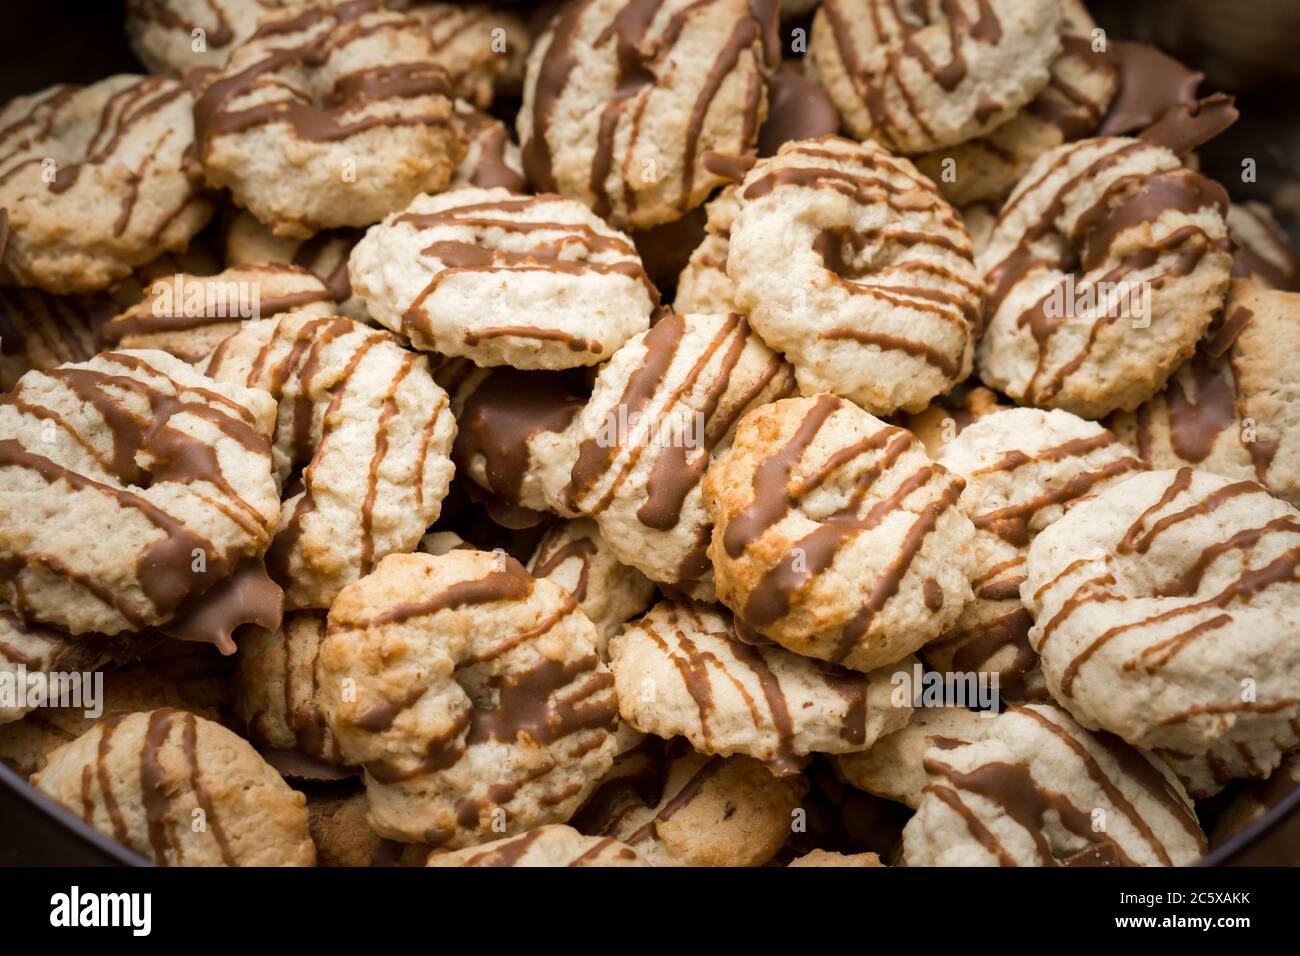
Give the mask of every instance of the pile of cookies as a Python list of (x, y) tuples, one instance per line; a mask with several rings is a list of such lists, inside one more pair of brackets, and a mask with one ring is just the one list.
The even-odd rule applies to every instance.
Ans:
[[(1300, 268), (1268, 206), (1237, 203), (1199, 168), (1195, 150), (1237, 119), (1234, 103), (1160, 50), (1107, 37), (1077, 0), (575, 0), (533, 7), (361, 0), (127, 0), (126, 35), (148, 73), (38, 91), (0, 109), (0, 687), (0, 759), (96, 829), (160, 865), (712, 866), (1187, 865), (1262, 815), (1300, 779), (1300, 376)], [(101, 685), (94, 707), (54, 693)]]

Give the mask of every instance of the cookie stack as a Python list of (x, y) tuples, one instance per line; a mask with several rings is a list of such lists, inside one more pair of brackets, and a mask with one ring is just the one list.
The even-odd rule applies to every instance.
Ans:
[[(0, 675), (21, 692), (0, 702), (0, 757), (101, 832), (161, 865), (705, 866), (1187, 865), (1258, 817), (1294, 785), (1300, 728), (1300, 379), (1287, 356), (1300, 347), (1300, 269), (1267, 205), (1238, 203), (1200, 170), (1194, 151), (1237, 117), (1229, 96), (1199, 94), (1201, 76), (1154, 49), (1108, 39), (1077, 0), (972, 0), (910, 5), (884, 0), (571, 0), (553, 9), (365, 0), (129, 0), (125, 30), (147, 74), (34, 92), (0, 110), (0, 647)], [(72, 688), (101, 688), (98, 705), (67, 699)]]

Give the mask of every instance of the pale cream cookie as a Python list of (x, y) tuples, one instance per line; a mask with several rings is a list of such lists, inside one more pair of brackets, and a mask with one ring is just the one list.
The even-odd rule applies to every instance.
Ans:
[(1300, 745), (1300, 650), (1292, 638), (1300, 625), (1300, 513), (1252, 481), (1236, 481), (1187, 468), (1138, 474), (1078, 503), (1030, 545), (1021, 597), (1036, 622), (1028, 638), (1039, 655), (1051, 694), (1081, 722), (1107, 730), (1164, 758), (1196, 797), (1212, 795), (1232, 779), (1268, 777), (1286, 752)]
[(515, 93), (519, 91), (532, 38), (522, 17), (504, 8), (472, 3), (420, 3), (409, 7), (408, 15), (423, 25), (433, 46), (432, 61), (447, 72), (451, 91), (481, 109), (490, 105), (496, 92)]
[(739, 422), (732, 448), (711, 467), (704, 483), (704, 502), (714, 525), (710, 554), (718, 596), (744, 626), (797, 653), (865, 671), (900, 660), (951, 627), (971, 597), (973, 526), (957, 505), (964, 481), (928, 459), (917, 440), (906, 430), (885, 424), (843, 399), (824, 394), (815, 398), (787, 399), (755, 409)]
[(207, 364), (207, 373), (217, 380), (269, 391), (278, 406), (274, 441), (275, 473), (286, 486), (275, 539), (268, 554), (269, 570), (285, 589), (289, 608), (328, 607), (344, 586), (371, 571), (384, 555), (412, 550), (439, 514), (453, 471), (449, 455), (456, 430), (446, 393), (433, 381), (426, 356), (403, 349), (392, 335), (343, 317), (294, 312), (249, 324), (220, 344)]
[(1056, 706), (1037, 705), (1012, 709), (996, 718), (980, 741), (933, 746), (923, 756), (928, 782), (915, 815), (904, 829), (904, 860), (907, 866), (1185, 866), (1195, 863), (1207, 847), (1190, 800), (1175, 776), (1156, 757), (1131, 747), (1112, 735), (1087, 731)]
[(194, 69), (212, 69), (224, 66), (233, 49), (253, 35), (260, 19), (270, 13), (296, 4), (294, 0), (127, 0), (125, 26), (132, 50), (152, 73), (181, 77)]
[(775, 157), (758, 161), (737, 190), (738, 209), (731, 227), (726, 272), (734, 284), (734, 300), (766, 342), (792, 362), (804, 395), (828, 391), (848, 397), (876, 415), (918, 410), (969, 374), (983, 287), (975, 267), (971, 242), (959, 215), (911, 164), (872, 143), (859, 144), (836, 136), (785, 144)]
[(644, 272), (631, 240), (602, 222), (581, 204), (556, 196), (523, 197), (503, 189), (462, 188), (437, 196), (422, 196), (369, 231), (354, 250), (350, 262), (351, 281), (377, 322), (405, 336), (418, 348), (471, 359), (479, 365), (511, 365), (518, 369), (558, 369), (602, 363), (625, 341), (645, 329), (658, 296)]
[(247, 742), (222, 726), (188, 712), (167, 708), (108, 718), (82, 736), (52, 753), (43, 769), (32, 778), (33, 784), (98, 830), (161, 866), (312, 866), (315, 861), (304, 795), (291, 789)]
[(850, 854), (820, 850), (814, 850), (797, 858), (789, 863), (787, 867), (883, 867), (878, 854), (869, 852)]
[[(666, 738), (682, 735), (701, 753), (724, 755), (744, 754), (762, 761), (778, 776), (796, 774), (811, 753), (845, 753), (868, 750), (880, 738), (905, 726), (913, 710), (908, 700), (895, 707), (891, 666), (866, 674), (835, 668), (775, 646), (753, 646), (738, 639), (725, 608), (665, 600), (610, 640), (610, 661), (623, 719), (636, 729)], [(911, 660), (898, 664), (898, 669), (910, 669)]]
[(633, 867), (650, 865), (631, 847), (611, 837), (602, 838), (583, 835), (571, 827), (559, 823), (533, 829), (514, 837), (484, 844), (480, 846), (449, 852), (433, 852), (428, 856), (427, 866), (434, 867)]

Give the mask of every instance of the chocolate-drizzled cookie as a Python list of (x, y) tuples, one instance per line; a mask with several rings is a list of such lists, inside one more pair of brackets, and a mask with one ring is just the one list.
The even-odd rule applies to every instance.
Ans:
[(1251, 480), (1236, 481), (1187, 468), (1134, 475), (1081, 502), (1037, 537), (1030, 547), (1021, 597), (1036, 622), (1028, 637), (1039, 655), (1051, 694), (1075, 716), (1162, 756), (1196, 796), (1210, 796), (1232, 779), (1267, 777), (1285, 753), (1300, 744), (1300, 657), (1294, 649), (1300, 593), (1300, 513)]
[(630, 239), (605, 224), (581, 204), (553, 195), (522, 197), (503, 188), (484, 189), (465, 187), (437, 196), (422, 196), (369, 231), (353, 252), (349, 266), (353, 286), (364, 298), (374, 320), (403, 335), (417, 348), (470, 359), (480, 365), (510, 365), (518, 369), (559, 369), (603, 363), (628, 338), (645, 329), (657, 299)]
[(224, 69), (198, 77), (200, 91), (194, 106), (195, 158), (209, 186), (229, 189), (236, 203), (250, 210), (277, 235), (304, 239), (325, 228), (369, 225), (423, 193), (443, 189), (465, 149), (459, 129), (451, 122), (452, 106), (446, 73), (434, 63), (435, 50), (425, 28), (415, 19), (386, 10), (378, 0), (355, 1), (290, 8), (263, 18), (252, 36), (232, 53)]
[(261, 18), (281, 8), (298, 5), (296, 0), (126, 0), (125, 30), (133, 51), (152, 73), (182, 77), (194, 69), (212, 69), (224, 66), (233, 50), (253, 34)]
[(1288, 236), (1277, 221), (1269, 207), (1263, 203), (1249, 201), (1242, 203), (1231, 203), (1226, 218), (1230, 235), (1236, 244), (1236, 249), (1232, 273), (1234, 277), (1250, 278), (1260, 285), (1285, 291), (1300, 292), (1300, 262)]
[(121, 74), (85, 87), (62, 85), (13, 100), (0, 109), (0, 210), (5, 220), (4, 241), (0, 243), (0, 281), (63, 293), (103, 290), (164, 252), (182, 249), (213, 215), (214, 205), (182, 169), (182, 158), (194, 142), (193, 95), (179, 80)]
[(198, 639), (209, 639), (233, 653), (230, 632), (235, 623), (252, 619), (274, 626), (279, 620), (279, 593), (259, 569), (279, 512), (269, 442), (275, 409), (265, 392), (210, 380), (174, 357), (155, 351), (104, 352), (87, 362), (27, 374), (0, 405), (0, 592), (20, 614), (79, 634), (93, 631), (109, 634), (163, 625)]
[[(896, 707), (892, 701), (892, 666), (866, 674), (830, 667), (770, 645), (756, 647), (738, 640), (724, 608), (664, 600), (610, 641), (610, 659), (623, 718), (631, 727), (666, 738), (683, 735), (698, 752), (725, 755), (741, 753), (762, 761), (778, 776), (796, 774), (810, 753), (844, 753), (869, 749), (878, 738), (904, 726), (911, 713), (910, 701)], [(912, 661), (904, 661), (896, 669), (910, 671)]]
[(575, 197), (616, 225), (642, 229), (679, 219), (728, 179), (709, 166), (708, 155), (735, 157), (753, 153), (767, 109), (766, 79), (779, 64), (776, 3), (771, 0), (725, 0), (704, 4), (681, 0), (572, 0), (561, 9), (530, 55), (518, 128), (527, 176), (536, 189)]
[(509, 10), (484, 4), (440, 3), (419, 3), (410, 7), (408, 15), (424, 25), (433, 46), (432, 62), (446, 70), (451, 92), (481, 109), (488, 108), (498, 90), (507, 94), (519, 92), (532, 38), (523, 19)]
[(622, 562), (636, 568), (654, 581), (684, 586), (707, 577), (710, 568), (706, 552), (710, 522), (702, 501), (701, 482), (713, 459), (729, 446), (735, 425), (746, 412), (795, 391), (789, 364), (762, 342), (741, 315), (668, 315), (660, 318), (650, 331), (627, 342), (599, 374), (592, 395), (574, 426), (569, 481), (560, 494), (562, 503), (596, 520), (609, 546)]
[(1087, 731), (1056, 706), (1038, 705), (1012, 709), (992, 720), (983, 738), (971, 743), (936, 739), (922, 759), (928, 780), (917, 811), (904, 830), (904, 860), (908, 866), (1079, 866), (1190, 865), (1204, 852), (1206, 844), (1190, 800), (1175, 776), (1155, 757), (1131, 747), (1110, 734)]
[(286, 498), (267, 562), (272, 575), (285, 586), (287, 608), (328, 607), (345, 585), (370, 572), (384, 555), (412, 550), (430, 524), (437, 519), (453, 470), (449, 455), (456, 428), (446, 393), (432, 380), (426, 356), (403, 349), (392, 335), (343, 317), (295, 312), (249, 324), (219, 346), (207, 364), (207, 374), (219, 380), (267, 390), (278, 405), (274, 444), (275, 467)]
[(1112, 423), (1116, 433), (1152, 468), (1170, 468), (1188, 464), (1230, 478), (1258, 481), (1279, 497), (1300, 506), (1300, 375), (1293, 357), (1300, 346), (1300, 294), (1268, 289), (1249, 279), (1235, 279), (1223, 311), (1191, 359), (1171, 377), (1164, 391), (1130, 413), (1116, 415)]
[(634, 848), (611, 837), (585, 836), (569, 826), (554, 824), (531, 830), (517, 836), (466, 849), (443, 853), (436, 852), (429, 855), (427, 865), (433, 867), (632, 867), (649, 865)]
[(710, 552), (718, 598), (736, 614), (738, 628), (762, 635), (797, 653), (865, 671), (900, 660), (951, 627), (970, 598), (973, 526), (957, 507), (964, 481), (928, 459), (916, 438), (903, 429), (885, 424), (840, 397), (825, 395), (780, 401), (753, 410), (740, 422), (732, 448), (712, 466), (704, 483), (704, 501), (714, 525)]
[(226, 728), (189, 712), (165, 708), (143, 713), (113, 715), (52, 755), (33, 781), (34, 785), (102, 832), (159, 865), (170, 866), (312, 866), (316, 856), (307, 828), (306, 797), (292, 789), (257, 754), (250, 744)]
[(328, 630), (317, 667), (325, 718), (348, 761), (364, 768), (373, 829), (385, 837), (455, 850), (569, 818), (606, 771), (614, 755), (613, 727), (618, 716), (612, 678), (596, 651), (596, 631), (569, 593), (550, 581), (533, 579), (513, 558), (484, 552), (453, 550), (443, 555), (391, 555), (370, 575), (345, 589), (330, 609)]
[(1094, 419), (1117, 409), (1130, 410), (1159, 390), (1173, 370), (1187, 358), (1221, 307), (1232, 262), (1226, 224), (1227, 196), (1220, 186), (1185, 167), (1171, 150), (1143, 140), (1113, 137), (1070, 143), (1038, 158), (1003, 208), (988, 245), (978, 257), (990, 291), (984, 307), (988, 325), (978, 350), (979, 377), (1023, 404), (1061, 408)]

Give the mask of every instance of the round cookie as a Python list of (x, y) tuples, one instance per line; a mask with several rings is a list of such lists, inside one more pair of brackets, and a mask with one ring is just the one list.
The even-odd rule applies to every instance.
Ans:
[(333, 604), (317, 670), (324, 715), (347, 760), (364, 767), (373, 828), (384, 837), (456, 849), (570, 818), (611, 764), (615, 744), (611, 729), (618, 717), (612, 677), (598, 655), (596, 631), (569, 593), (553, 582), (533, 579), (513, 558), (484, 552), (453, 550), (443, 555), (391, 555), (370, 575), (345, 589)]
[(734, 0), (700, 4), (685, 0), (633, 5), (620, 0), (587, 0), (566, 5), (537, 40), (529, 59), (522, 106), (517, 121), (525, 168), (534, 188), (574, 197), (617, 226), (644, 229), (681, 218), (728, 180), (710, 168), (709, 154), (733, 157), (752, 153), (767, 109), (766, 79), (780, 62), (775, 3)]
[(207, 373), (217, 380), (267, 390), (278, 405), (273, 451), (278, 478), (287, 484), (277, 532), (267, 557), (270, 572), (285, 588), (286, 608), (328, 607), (344, 586), (369, 572), (385, 555), (413, 550), (426, 530), (437, 518), (453, 472), (449, 455), (456, 430), (447, 395), (431, 378), (426, 356), (403, 349), (392, 335), (343, 318), (296, 312), (249, 324), (222, 343), (207, 364)]
[(1184, 866), (1195, 863), (1207, 847), (1191, 803), (1180, 783), (1160, 761), (1108, 734), (1089, 732), (1056, 706), (1036, 705), (1012, 709), (992, 720), (982, 740), (950, 747), (935, 746), (924, 754), (928, 783), (916, 813), (904, 829), (904, 859), (907, 866), (1062, 866), (1149, 865)]
[(0, 111), (0, 234), (0, 281), (62, 293), (103, 290), (162, 253), (184, 248), (212, 217), (214, 204), (185, 173), (181, 162), (194, 139), (193, 98), (186, 85), (171, 79), (117, 74), (87, 86), (60, 85), (10, 101)]
[(996, 715), (992, 712), (979, 713), (959, 707), (918, 708), (912, 712), (909, 724), (883, 737), (868, 751), (839, 755), (833, 758), (836, 773), (842, 780), (863, 791), (917, 809), (927, 784), (923, 757), (935, 745), (949, 747), (982, 739)]
[(559, 493), (563, 505), (595, 519), (618, 560), (643, 572), (651, 580), (676, 585), (700, 580), (708, 575), (709, 517), (704, 508), (701, 484), (711, 461), (729, 446), (736, 422), (748, 411), (795, 391), (790, 367), (758, 337), (740, 315), (669, 315), (660, 318), (650, 331), (626, 343), (599, 373), (591, 396), (571, 432), (575, 448), (567, 486)]
[(1114, 137), (1082, 140), (1044, 154), (1030, 168), (1001, 211), (991, 239), (978, 259), (990, 291), (985, 306), (987, 327), (977, 350), (980, 379), (1024, 404), (1061, 408), (1087, 418), (1099, 418), (1116, 409), (1130, 410), (1155, 393), (1190, 354), (1224, 301), (1231, 264), (1225, 221), (1226, 195), (1221, 187), (1190, 170), (1170, 150), (1139, 140)]
[(93, 695), (93, 688), (81, 689), (81, 674), (97, 669), (109, 656), (109, 647), (101, 642), (87, 639), (77, 640), (61, 632), (25, 621), (9, 607), (0, 604), (0, 688), (0, 725), (17, 721), (37, 707), (49, 708), (79, 701), (90, 704), (87, 694)]
[(520, 16), (501, 8), (478, 4), (442, 3), (420, 3), (411, 7), (407, 14), (424, 26), (433, 46), (432, 62), (446, 70), (451, 93), (484, 110), (491, 104), (496, 90), (508, 93), (519, 91), (532, 38), (524, 21)]
[(316, 668), (326, 629), (326, 613), (311, 611), (287, 614), (280, 630), (272, 631), (260, 627), (241, 636), (238, 657), (239, 667), (235, 680), (235, 713), (248, 729), (248, 735), (269, 762), (287, 776), (327, 779), (338, 776), (345, 761), (321, 714)]
[(556, 196), (521, 197), (504, 189), (461, 188), (439, 196), (422, 196), (366, 233), (349, 260), (352, 283), (377, 322), (406, 336), (416, 348), (469, 358), (479, 365), (510, 365), (518, 369), (557, 369), (596, 364), (606, 360), (625, 340), (646, 328), (657, 298), (629, 238), (610, 228), (579, 203)]
[(1038, 652), (1051, 694), (1081, 722), (1108, 730), (1163, 757), (1197, 797), (1212, 795), (1231, 779), (1267, 777), (1286, 752), (1300, 745), (1300, 652), (1293, 638), (1300, 623), (1300, 514), (1257, 484), (1186, 469), (1138, 474), (1076, 504), (1065, 516), (1040, 534), (1030, 547), (1021, 597), (1036, 621), (1028, 639)]
[(456, 100), (454, 118), (462, 129), (466, 142), (465, 154), (452, 176), (448, 189), (469, 186), (484, 188), (504, 188), (520, 194), (527, 192), (519, 148), (512, 140), (504, 122), (471, 106), (463, 100)]
[(32, 289), (0, 285), (0, 391), (9, 391), (25, 373), (33, 369), (47, 371), (65, 363), (87, 361), (100, 350), (99, 331), (102, 325), (117, 312), (117, 307), (109, 294), (58, 295)]
[(107, 718), (81, 737), (52, 753), (45, 767), (31, 779), (35, 786), (97, 829), (161, 866), (312, 866), (316, 854), (309, 835), (305, 796), (289, 788), (243, 739), (218, 724), (188, 712), (164, 709)]
[(951, 627), (970, 598), (973, 527), (956, 505), (964, 482), (927, 458), (917, 440), (907, 431), (883, 423), (841, 398), (826, 395), (786, 400), (759, 407), (740, 421), (732, 448), (713, 465), (704, 482), (704, 501), (714, 525), (710, 550), (718, 598), (735, 612), (739, 623), (797, 653), (865, 671), (900, 660)]
[[(0, 595), (24, 616), (75, 633), (113, 634), (171, 622), (191, 598), (215, 596), (267, 550), (279, 511), (269, 443), (275, 408), (265, 392), (210, 380), (176, 358), (157, 351), (104, 352), (87, 362), (25, 375), (0, 406), (0, 559), (4, 569)], [(228, 654), (235, 649), (227, 634), (213, 636)]]
[(1095, 134), (1118, 88), (1120, 73), (1114, 58), (1093, 49), (1095, 25), (1080, 0), (1060, 0), (1065, 17), (1061, 36), (1062, 50), (1051, 63), (1050, 81), (1014, 116), (985, 135), (916, 157), (916, 166), (937, 184), (951, 203), (962, 207), (981, 202), (997, 203), (1005, 198), (1037, 157), (1063, 144)]
[(797, 858), (789, 863), (787, 867), (884, 867), (877, 853), (846, 854), (821, 850), (815, 850)]
[(1226, 217), (1229, 233), (1237, 246), (1232, 273), (1234, 277), (1250, 278), (1260, 285), (1285, 291), (1300, 292), (1300, 262), (1288, 236), (1268, 207), (1262, 203), (1249, 201), (1242, 203), (1230, 203)]
[(999, 697), (1014, 702), (1047, 699), (1046, 688), (1027, 635), (1034, 621), (1021, 603), (1020, 593), (1030, 541), (1081, 497), (1097, 493), (1143, 466), (1109, 430), (1063, 411), (1015, 408), (995, 412), (980, 418), (946, 444), (938, 463), (966, 481), (960, 505), (975, 526), (973, 587), (975, 599), (964, 608), (953, 629), (921, 652), (928, 665), (942, 672), (985, 673), (997, 676)]
[(528, 572), (535, 577), (551, 579), (572, 594), (575, 601), (596, 627), (598, 638), (598, 651), (607, 659), (607, 643), (622, 627), (623, 623), (644, 611), (650, 604), (654, 594), (654, 585), (637, 570), (620, 562), (592, 519), (580, 518), (556, 524), (543, 535), (527, 565)]
[(346, 228), (320, 231), (307, 240), (277, 237), (249, 212), (242, 210), (231, 217), (224, 230), (224, 257), (229, 268), (270, 265), (285, 265), (305, 269), (321, 281), (329, 291), (336, 305), (333, 312), (370, 324), (363, 300), (352, 291), (348, 268), (349, 255), (362, 234), (360, 230)]
[(695, 753), (683, 739), (665, 740), (649, 735), (632, 748), (619, 754), (609, 774), (570, 823), (583, 833), (622, 840), (653, 866), (760, 866), (773, 858), (789, 836), (806, 783), (801, 776), (775, 777), (762, 764), (746, 756), (720, 757)]
[(513, 530), (533, 527), (545, 520), (545, 512), (573, 513), (559, 501), (559, 492), (567, 480), (573, 457), (573, 438), (568, 434), (590, 390), (573, 372), (547, 371), (523, 372), (506, 366), (482, 368), (465, 359), (453, 359), (440, 366), (434, 378), (449, 392), (458, 429), (452, 456), (470, 497), (483, 504), (495, 522)]
[(289, 312), (308, 312), (314, 315), (332, 315), (334, 300), (328, 288), (312, 273), (294, 266), (260, 265), (232, 267), (212, 276), (201, 277), (180, 273), (155, 281), (147, 288), (145, 298), (112, 318), (100, 329), (100, 339), (110, 348), (159, 349), (194, 365), (207, 358), (221, 343), (247, 323)]
[(864, 674), (833, 668), (773, 646), (752, 646), (739, 640), (727, 614), (706, 605), (664, 600), (610, 641), (610, 662), (623, 719), (635, 729), (666, 738), (682, 735), (701, 753), (723, 755), (744, 754), (761, 761), (778, 777), (796, 774), (809, 753), (844, 753), (869, 749), (879, 738), (906, 725), (912, 706), (893, 706), (892, 667)]
[(1234, 279), (1224, 310), (1189, 362), (1178, 368), (1163, 390), (1132, 413), (1117, 414), (1111, 422), (1116, 433), (1135, 450), (1149, 468), (1167, 468), (1190, 465), (1230, 478), (1256, 480), (1293, 505), (1300, 506), (1300, 374), (1291, 358), (1300, 346), (1300, 293), (1271, 290), (1250, 279)]
[(260, 19), (276, 9), (295, 5), (295, 0), (127, 0), (125, 26), (132, 50), (151, 73), (182, 77), (193, 69), (212, 69), (224, 66), (232, 50), (253, 35)]
[(819, 7), (812, 24), (810, 54), (819, 78), (839, 110), (845, 126), (859, 139), (874, 139), (894, 152), (915, 153), (963, 142), (985, 134), (1004, 124), (1039, 93), (1050, 80), (1049, 68), (1061, 49), (1062, 0), (964, 0), (954, 3), (899, 4), (891, 0), (827, 0)]
[(229, 189), (233, 199), (280, 236), (305, 239), (323, 228), (370, 225), (422, 193), (444, 189), (465, 148), (461, 134), (453, 123), (446, 74), (434, 64), (433, 44), (418, 21), (384, 9), (378, 0), (291, 8), (265, 17), (249, 40), (233, 51), (224, 69), (203, 76), (194, 109), (197, 160), (209, 187)]
[(959, 216), (908, 161), (891, 155), (875, 144), (825, 137), (783, 146), (777, 156), (757, 162), (737, 191), (739, 208), (731, 228), (726, 270), (735, 287), (735, 301), (767, 343), (791, 360), (804, 395), (828, 391), (848, 397), (876, 415), (918, 410), (969, 374), (982, 292), (969, 239)]
[(633, 848), (611, 837), (602, 838), (585, 836), (569, 826), (554, 824), (531, 830), (517, 836), (458, 851), (436, 852), (429, 855), (427, 865), (433, 867), (632, 867), (649, 865)]

